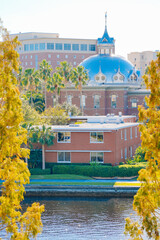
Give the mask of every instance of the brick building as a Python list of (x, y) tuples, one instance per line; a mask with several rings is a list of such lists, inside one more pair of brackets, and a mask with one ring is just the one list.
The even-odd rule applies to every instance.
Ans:
[[(135, 66), (128, 61), (121, 57), (115, 56), (115, 40), (109, 36), (107, 29), (107, 14), (105, 14), (105, 30), (102, 38), (94, 39), (83, 39), (59, 38), (59, 34), (47, 33), (26, 33), (12, 34), (11, 37), (17, 36), (22, 45), (18, 49), (20, 56), (21, 63), (23, 68), (34, 68), (38, 69), (38, 64), (44, 59), (46, 59), (54, 70), (59, 65), (61, 61), (67, 61), (74, 66), (81, 65), (88, 71), (89, 76), (89, 80), (86, 86), (83, 87), (82, 104), (80, 101), (80, 93), (71, 85), (66, 88), (61, 90), (59, 101), (60, 103), (67, 102), (70, 104), (75, 104), (79, 107), (83, 104), (85, 115), (105, 115), (109, 113), (117, 114), (121, 112), (126, 115), (131, 114), (138, 115), (138, 105), (145, 105), (145, 96), (149, 95), (150, 92), (141, 87), (142, 80), (140, 71), (136, 70)], [(47, 100), (48, 106), (54, 106), (54, 98), (53, 94), (48, 93)]]
[(128, 116), (128, 117), (108, 115), (109, 116), (87, 117), (87, 123), (78, 124), (72, 124), (65, 126), (52, 126), (53, 131), (56, 132), (56, 137), (54, 141), (54, 145), (49, 147), (45, 146), (45, 154), (46, 162), (61, 163), (83, 163), (98, 162), (103, 164), (110, 163), (113, 165), (116, 165), (125, 160), (129, 158), (132, 158), (136, 149), (141, 143), (140, 136), (138, 129), (138, 123), (134, 123), (135, 117)]

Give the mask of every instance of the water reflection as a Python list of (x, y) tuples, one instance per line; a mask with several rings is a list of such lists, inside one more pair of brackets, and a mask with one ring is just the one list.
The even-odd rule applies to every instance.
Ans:
[[(61, 199), (38, 199), (41, 204), (45, 204), (45, 212), (42, 217), (43, 223), (43, 233), (37, 237), (38, 240), (75, 240), (104, 240), (108, 239), (113, 240), (122, 240), (126, 239), (123, 233), (124, 231), (125, 219), (129, 214), (133, 212), (132, 207), (132, 203), (133, 199), (129, 198), (112, 198), (110, 199), (100, 200), (86, 199), (88, 200), (72, 199), (63, 200)], [(27, 199), (24, 204), (24, 208), (31, 204), (31, 202), (37, 200), (35, 199)]]

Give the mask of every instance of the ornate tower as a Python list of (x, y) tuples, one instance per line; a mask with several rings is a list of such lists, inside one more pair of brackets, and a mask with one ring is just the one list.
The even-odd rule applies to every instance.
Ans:
[(108, 34), (107, 27), (107, 11), (105, 14), (105, 30), (103, 35), (102, 38), (98, 38), (97, 42), (98, 52), (100, 54), (106, 54), (108, 55), (115, 54), (115, 42), (114, 38), (110, 38)]

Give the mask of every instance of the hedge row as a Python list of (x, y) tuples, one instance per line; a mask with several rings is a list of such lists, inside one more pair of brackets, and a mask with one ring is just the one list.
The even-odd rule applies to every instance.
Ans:
[(145, 166), (129, 165), (122, 165), (111, 167), (113, 166), (104, 166), (100, 165), (96, 166), (88, 166), (62, 165), (55, 165), (52, 169), (52, 173), (55, 174), (73, 174), (86, 176), (93, 177), (126, 177), (137, 176), (140, 169), (145, 168)]
[(51, 168), (46, 168), (48, 169), (43, 170), (39, 168), (32, 168), (34, 169), (30, 169), (31, 176), (32, 175), (47, 175), (51, 174)]

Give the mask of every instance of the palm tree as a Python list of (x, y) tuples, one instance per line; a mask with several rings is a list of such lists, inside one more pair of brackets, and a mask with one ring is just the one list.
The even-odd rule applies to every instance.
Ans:
[[(63, 79), (63, 81), (66, 88), (68, 84), (72, 73), (72, 66), (66, 61), (62, 62), (60, 62), (60, 67), (58, 67), (56, 68), (56, 72), (60, 74), (60, 75)], [(66, 101), (67, 99), (67, 89), (66, 91)]]
[(49, 93), (50, 89), (50, 85), (46, 84), (48, 83), (49, 80), (50, 82), (51, 77), (51, 73), (53, 70), (49, 64), (46, 60), (43, 60), (39, 65), (39, 72), (42, 85), (42, 88), (44, 92), (45, 98), (45, 110), (47, 107), (47, 90)]
[(50, 146), (54, 144), (53, 139), (54, 141), (55, 135), (56, 134), (52, 131), (51, 127), (48, 127), (44, 125), (41, 126), (43, 127), (37, 127), (32, 129), (32, 135), (31, 139), (30, 139), (32, 143), (40, 143), (42, 146), (42, 168), (44, 171), (45, 167), (45, 145)]
[(52, 92), (53, 91), (55, 94), (56, 100), (56, 104), (58, 104), (58, 97), (60, 93), (60, 90), (65, 87), (63, 80), (63, 79), (59, 73), (54, 73), (52, 79), (52, 87), (50, 88)]
[(22, 82), (23, 86), (26, 86), (27, 90), (30, 91), (31, 106), (33, 107), (33, 93), (35, 93), (37, 89), (37, 87), (39, 84), (39, 80), (38, 71), (34, 71), (36, 70), (33, 68), (31, 69), (26, 69), (23, 76)]
[(82, 94), (82, 87), (84, 84), (85, 86), (89, 78), (88, 75), (87, 71), (85, 70), (83, 66), (78, 66), (77, 68), (73, 68), (71, 80), (72, 82), (75, 86), (75, 88), (77, 88), (80, 92), (81, 106), (82, 116), (83, 114), (83, 109)]

